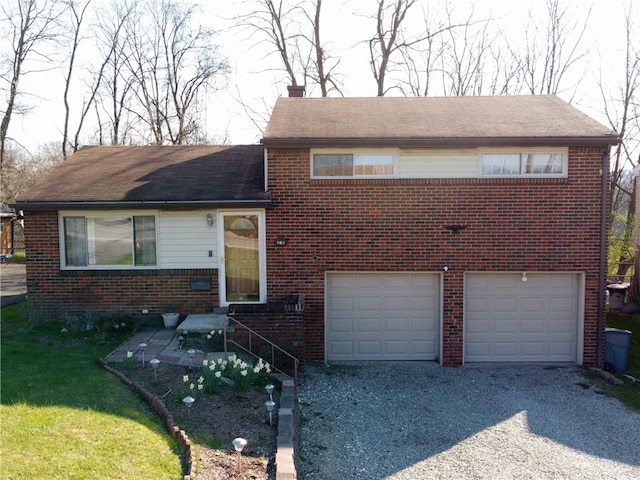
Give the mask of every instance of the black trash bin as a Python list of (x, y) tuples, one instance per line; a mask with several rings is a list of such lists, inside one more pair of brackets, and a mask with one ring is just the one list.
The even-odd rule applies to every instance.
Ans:
[(616, 372), (622, 372), (626, 371), (626, 367), (631, 335), (632, 331), (614, 328), (605, 328), (605, 362), (611, 365), (615, 373)]

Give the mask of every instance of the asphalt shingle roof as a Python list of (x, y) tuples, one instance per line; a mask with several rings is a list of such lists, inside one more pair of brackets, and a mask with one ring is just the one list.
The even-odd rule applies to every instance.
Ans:
[(268, 202), (270, 197), (264, 190), (264, 147), (257, 145), (241, 146), (104, 146), (83, 148), (71, 156), (33, 188), (20, 197), (15, 204), (22, 209), (27, 209), (29, 205), (66, 203), (105, 205), (116, 203), (120, 205), (151, 204), (211, 204), (222, 203), (246, 204)]
[(569, 137), (583, 143), (617, 143), (617, 134), (556, 96), (520, 96), (450, 97), (382, 97), (360, 98), (278, 98), (263, 139), (265, 146), (335, 146), (339, 144), (358, 146), (394, 145), (398, 147), (409, 146), (457, 146), (538, 143), (565, 143)]

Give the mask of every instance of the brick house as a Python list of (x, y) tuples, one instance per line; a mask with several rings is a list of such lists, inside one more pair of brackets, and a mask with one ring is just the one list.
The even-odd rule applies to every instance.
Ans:
[(29, 302), (44, 310), (137, 314), (144, 308), (156, 315), (171, 307), (185, 313), (211, 310), (215, 306), (241, 305), (260, 306), (293, 294), (305, 296), (305, 310), (287, 319), (274, 320), (267, 314), (244, 315), (253, 328), (285, 345), (305, 361), (436, 360), (448, 366), (477, 362), (535, 362), (601, 364), (603, 350), (609, 148), (619, 140), (616, 134), (554, 96), (411, 98), (304, 98), (294, 89), (297, 98), (278, 99), (261, 145), (226, 147), (93, 147), (78, 152), (14, 205), (25, 213)]

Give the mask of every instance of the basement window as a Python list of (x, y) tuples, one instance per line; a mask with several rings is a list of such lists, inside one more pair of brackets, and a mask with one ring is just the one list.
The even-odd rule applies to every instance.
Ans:
[(155, 266), (157, 262), (156, 257), (156, 236), (155, 217), (146, 215), (110, 215), (108, 216), (66, 216), (62, 218), (63, 232), (63, 258), (65, 267), (122, 267)]

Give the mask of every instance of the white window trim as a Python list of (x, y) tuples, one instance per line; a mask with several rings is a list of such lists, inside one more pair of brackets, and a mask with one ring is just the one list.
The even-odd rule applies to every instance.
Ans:
[[(232, 303), (239, 304), (257, 304), (266, 303), (267, 299), (267, 272), (266, 249), (266, 213), (265, 209), (243, 210), (230, 209), (230, 210), (221, 209), (217, 210), (218, 242), (218, 285), (219, 305), (223, 307), (228, 306)], [(258, 230), (259, 240), (258, 244), (259, 252), (259, 301), (239, 301), (229, 302), (226, 297), (226, 278), (224, 230), (224, 215), (258, 215)]]
[(155, 217), (156, 237), (156, 252), (158, 252), (158, 232), (159, 218), (158, 211), (154, 210), (82, 210), (78, 211), (58, 211), (59, 250), (60, 270), (95, 270), (99, 271), (104, 270), (156, 270), (162, 268), (159, 264), (160, 260), (156, 253), (156, 265), (92, 265), (82, 266), (66, 265), (65, 259), (66, 257), (64, 227), (64, 217), (88, 217), (125, 216), (151, 216)]
[[(479, 148), (477, 152), (477, 173), (479, 178), (568, 178), (568, 147), (557, 148), (547, 147), (535, 147), (533, 148)], [(561, 153), (563, 157), (562, 169), (562, 173), (558, 174), (514, 174), (492, 175), (485, 175), (482, 173), (483, 161), (483, 155), (488, 154), (547, 154), (549, 153)]]
[[(368, 179), (391, 178), (398, 178), (398, 165), (399, 149), (370, 149), (360, 148), (356, 149), (340, 148), (335, 148), (331, 149), (327, 148), (323, 148), (319, 149), (311, 149), (310, 152), (309, 164), (310, 172), (310, 178), (315, 179)], [(351, 154), (356, 155), (360, 154), (379, 155), (390, 155), (393, 159), (393, 175), (362, 175), (340, 176), (334, 176), (328, 175), (318, 176), (314, 175), (313, 163), (314, 155), (316, 154), (334, 154), (338, 155), (343, 154)]]

